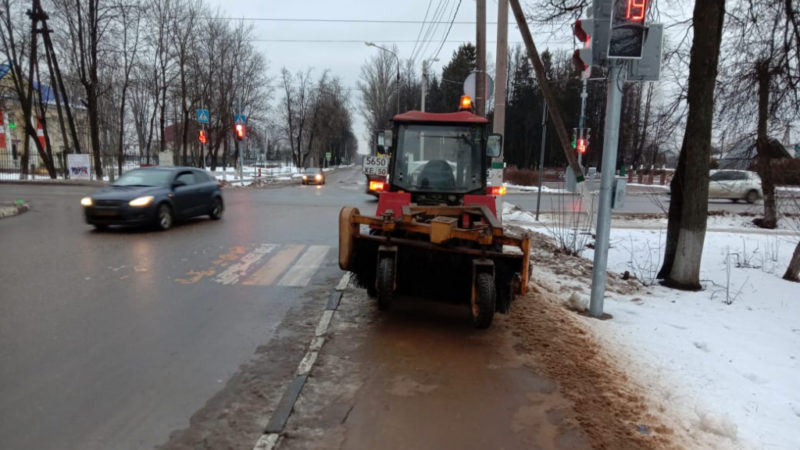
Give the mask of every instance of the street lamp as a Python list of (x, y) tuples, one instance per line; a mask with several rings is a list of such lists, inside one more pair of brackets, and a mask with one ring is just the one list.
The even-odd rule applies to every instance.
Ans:
[(397, 84), (397, 114), (401, 113), (400, 112), (400, 61), (398, 55), (393, 51), (369, 41), (365, 41), (365, 45), (369, 47), (374, 47), (387, 52), (391, 54), (395, 57), (397, 65), (396, 86)]

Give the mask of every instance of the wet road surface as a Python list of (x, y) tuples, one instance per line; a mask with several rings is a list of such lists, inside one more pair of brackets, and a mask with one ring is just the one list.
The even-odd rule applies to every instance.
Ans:
[[(0, 287), (0, 436), (3, 449), (56, 448), (106, 449), (111, 448), (150, 448), (167, 441), (171, 432), (188, 426), (190, 416), (227, 385), (244, 366), (268, 350), (287, 315), (305, 311), (318, 315), (320, 292), (335, 284), (342, 275), (336, 262), (336, 217), (341, 204), (375, 205), (348, 171), (331, 174), (327, 185), (318, 187), (294, 185), (269, 189), (225, 189), (226, 212), (222, 221), (196, 219), (165, 232), (146, 230), (113, 230), (98, 233), (83, 222), (79, 200), (93, 187), (0, 185), (0, 198), (26, 200), (33, 208), (27, 213), (0, 221)], [(261, 433), (256, 426), (251, 442)]]

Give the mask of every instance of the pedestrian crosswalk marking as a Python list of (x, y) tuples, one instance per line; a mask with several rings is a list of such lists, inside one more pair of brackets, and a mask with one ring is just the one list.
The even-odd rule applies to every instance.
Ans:
[(244, 246), (234, 246), (215, 257), (213, 266), (204, 270), (197, 269), (189, 270), (183, 278), (174, 278), (175, 282), (183, 284), (194, 284), (207, 280), (226, 285), (264, 286), (303, 287), (307, 286), (315, 272), (319, 269), (331, 247), (324, 245), (283, 244), (264, 243)]
[(281, 279), (278, 284), (280, 286), (299, 287), (303, 287), (307, 285), (312, 275), (316, 271), (323, 261), (329, 249), (329, 246), (319, 245), (314, 245), (309, 247), (296, 263)]
[(227, 285), (238, 283), (241, 278), (246, 275), (250, 268), (260, 261), (266, 255), (276, 248), (277, 244), (263, 244), (251, 252), (246, 254), (236, 263), (232, 265), (215, 277), (216, 282)]
[(288, 245), (279, 251), (266, 262), (266, 263), (243, 280), (241, 284), (246, 285), (252, 285), (267, 286), (272, 284), (289, 266), (297, 257), (305, 247), (304, 245)]

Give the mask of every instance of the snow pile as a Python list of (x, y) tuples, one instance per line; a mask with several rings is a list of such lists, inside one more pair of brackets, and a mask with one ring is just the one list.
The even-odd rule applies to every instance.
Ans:
[[(753, 229), (746, 232), (707, 232), (701, 268), (702, 292), (686, 292), (668, 289), (657, 284), (655, 277), (662, 261), (666, 229), (612, 228), (608, 270), (621, 274), (628, 272), (648, 286), (628, 295), (608, 289), (603, 311), (613, 316), (612, 320), (602, 321), (581, 317), (582, 321), (595, 332), (609, 350), (617, 355), (629, 374), (648, 386), (650, 397), (658, 400), (663, 408), (682, 420), (682, 425), (689, 434), (703, 434), (714, 442), (716, 448), (800, 448), (800, 366), (800, 285), (781, 279), (799, 237), (787, 231), (767, 232)], [(714, 228), (735, 229), (743, 226), (739, 216), (714, 217)], [(590, 288), (584, 276), (581, 280), (583, 294), (567, 301), (571, 309), (581, 309)], [(504, 206), (504, 219), (522, 223), (521, 211)], [(593, 251), (587, 248), (581, 256), (592, 261)], [(528, 227), (535, 228), (535, 224), (529, 220)]]

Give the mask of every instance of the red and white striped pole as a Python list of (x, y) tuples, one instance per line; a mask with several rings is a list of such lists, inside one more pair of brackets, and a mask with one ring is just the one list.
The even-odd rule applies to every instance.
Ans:
[(46, 141), (45, 139), (43, 126), (42, 122), (41, 117), (37, 117), (37, 137), (40, 143), (42, 148), (45, 149), (46, 145)]
[(4, 114), (2, 110), (0, 110), (0, 150), (4, 150), (3, 151), (7, 150), (6, 134), (6, 130), (4, 118)]

